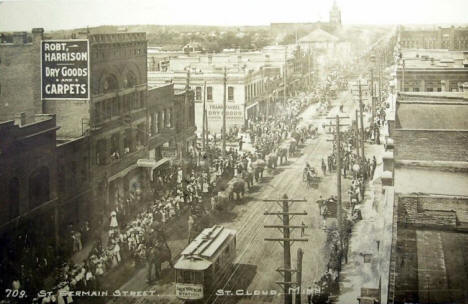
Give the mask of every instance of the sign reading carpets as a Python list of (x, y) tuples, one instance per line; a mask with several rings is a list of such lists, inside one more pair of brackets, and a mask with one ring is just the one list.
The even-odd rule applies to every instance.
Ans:
[(88, 99), (90, 94), (89, 83), (89, 45), (88, 40), (74, 40), (44, 40), (41, 44), (41, 93), (42, 99)]

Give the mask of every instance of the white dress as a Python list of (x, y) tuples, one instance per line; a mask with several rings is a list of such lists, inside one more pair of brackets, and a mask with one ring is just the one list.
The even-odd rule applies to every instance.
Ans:
[(110, 227), (113, 228), (117, 228), (118, 226), (116, 215), (116, 213), (114, 210), (111, 214)]

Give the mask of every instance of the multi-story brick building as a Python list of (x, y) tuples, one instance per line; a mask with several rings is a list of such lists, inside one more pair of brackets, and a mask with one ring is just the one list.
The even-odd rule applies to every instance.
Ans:
[[(296, 46), (272, 46), (264, 48), (261, 52), (243, 52), (233, 51), (207, 55), (199, 54), (158, 53), (153, 51), (151, 57), (155, 58), (156, 66), (164, 65), (164, 69), (159, 68), (149, 72), (148, 79), (150, 85), (158, 85), (173, 82), (176, 89), (184, 89), (189, 76), (189, 85), (194, 90), (196, 123), (198, 132), (202, 131), (203, 109), (203, 99), (206, 103), (209, 132), (214, 133), (220, 133), (222, 126), (222, 120), (224, 85), (224, 71), (226, 67), (226, 121), (227, 129), (234, 127), (242, 127), (246, 124), (246, 120), (273, 113), (275, 102), (283, 101), (284, 95), (284, 75), (287, 74), (287, 96), (293, 95), (299, 90), (304, 88), (306, 83), (310, 83), (310, 70), (311, 65), (306, 55)], [(190, 76), (186, 73), (190, 69)]]
[(386, 285), (385, 303), (448, 303), (463, 303), (467, 301), (466, 287), (468, 283), (465, 252), (468, 247), (468, 219), (466, 215), (468, 211), (468, 159), (467, 148), (468, 124), (465, 117), (468, 113), (468, 85), (464, 84), (463, 92), (419, 93), (400, 93), (396, 103), (394, 128), (391, 133), (394, 141), (394, 148), (390, 158), (394, 161), (388, 164), (384, 158), (384, 170), (388, 170), (394, 181), (386, 190), (389, 203), (393, 204), (393, 224), (391, 228), (392, 237), (388, 280), (381, 281)]
[(400, 52), (400, 60), (396, 72), (396, 78), (397, 90), (408, 92), (421, 92), (460, 91), (463, 83), (468, 81), (468, 52), (440, 50), (410, 49), (402, 49)]
[[(38, 115), (30, 117), (27, 123), (24, 114), (21, 120), (16, 121), (7, 121), (0, 123), (0, 260), (4, 266), (4, 259), (19, 268), (21, 260), (24, 256), (32, 253), (34, 247), (38, 258), (45, 257), (41, 255), (50, 247), (56, 247), (59, 236), (58, 195), (57, 191), (56, 134), (57, 129), (55, 115)], [(4, 279), (13, 279), (6, 276), (11, 273), (1, 267), (0, 272), (6, 271)]]
[(468, 50), (468, 27), (453, 27), (445, 28), (440, 27), (433, 30), (413, 30), (402, 28), (400, 28), (399, 40), (402, 47), (407, 48), (434, 49), (463, 50)]
[(6, 40), (0, 42), (0, 121), (5, 121), (15, 119), (21, 113), (26, 113), (26, 121), (35, 114), (42, 113), (42, 104), (40, 98), (40, 64), (40, 45), (43, 38), (43, 28), (37, 28), (32, 30), (32, 36), (25, 32), (16, 32), (10, 35), (4, 35)]

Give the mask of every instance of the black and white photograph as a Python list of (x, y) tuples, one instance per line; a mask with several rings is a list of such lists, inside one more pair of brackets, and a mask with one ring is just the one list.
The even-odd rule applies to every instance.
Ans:
[(0, 304), (468, 304), (468, 0), (121, 0), (0, 0)]

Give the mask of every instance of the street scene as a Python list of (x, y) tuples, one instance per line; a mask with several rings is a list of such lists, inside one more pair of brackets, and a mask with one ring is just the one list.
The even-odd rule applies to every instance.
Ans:
[[(284, 7), (271, 3), (271, 11), (250, 17), (234, 8), (228, 22), (206, 16), (206, 22), (181, 20), (176, 10), (202, 12), (201, 6), (177, 8), (163, 0), (132, 4), (117, 0), (112, 8), (102, 2), (0, 1), (0, 303), (96, 303), (131, 304), (160, 303), (233, 304), (466, 303), (468, 299), (468, 140), (468, 26), (463, 13), (457, 13), (455, 0), (434, 2), (417, 15), (395, 14), (398, 4), (383, 4), (388, 14), (370, 4), (371, 16), (362, 16), (357, 8), (366, 1), (321, 1), (316, 4), (297, 3), (295, 22), (283, 22)], [(149, 12), (162, 9), (173, 13), (172, 20), (160, 12), (159, 22)], [(312, 7), (317, 11), (302, 22), (301, 8)], [(432, 12), (443, 12), (438, 25), (430, 19)], [(87, 16), (76, 13), (86, 7), (92, 9)], [(217, 3), (212, 10), (224, 14)]]

